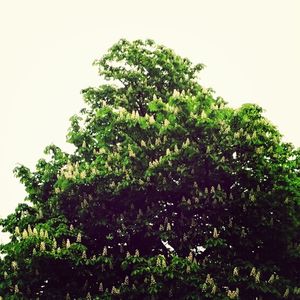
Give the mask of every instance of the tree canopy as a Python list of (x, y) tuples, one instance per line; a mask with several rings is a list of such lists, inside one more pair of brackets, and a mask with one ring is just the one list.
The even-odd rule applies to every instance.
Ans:
[(27, 195), (25, 203), (19, 204), (14, 213), (0, 221), (4, 231), (10, 233), (10, 242), (1, 245), (0, 276), (0, 298), (5, 299), (247, 299), (300, 299), (300, 151), (291, 144), (283, 142), (281, 134), (263, 115), (262, 107), (247, 103), (236, 109), (231, 108), (221, 97), (215, 97), (212, 89), (205, 89), (199, 82), (199, 73), (203, 67), (177, 55), (173, 50), (157, 44), (153, 40), (135, 41), (119, 40), (101, 59), (94, 61), (104, 82), (98, 87), (91, 87), (81, 91), (87, 106), (70, 119), (71, 123), (66, 139), (76, 147), (74, 153), (66, 153), (53, 144), (45, 148), (46, 158), (39, 159), (33, 172), (24, 166), (16, 167), (15, 173), (26, 188)]

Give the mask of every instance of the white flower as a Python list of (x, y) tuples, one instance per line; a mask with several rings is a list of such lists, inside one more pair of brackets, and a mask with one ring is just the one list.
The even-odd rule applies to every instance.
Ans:
[(67, 239), (66, 244), (66, 249), (69, 249), (71, 245), (70, 241), (71, 240)]
[(206, 280), (205, 283), (209, 284), (213, 284), (214, 282), (214, 281), (210, 274), (207, 274)]
[(177, 144), (175, 144), (174, 148), (174, 152), (176, 153), (180, 152), (179, 151)]
[(258, 271), (255, 276), (255, 282), (258, 283), (260, 282), (260, 271)]
[(105, 148), (100, 148), (98, 152), (100, 154), (104, 154), (106, 152)]
[(129, 157), (131, 157), (135, 158), (136, 156), (134, 152), (130, 149), (129, 152)]
[(18, 268), (18, 263), (16, 261), (12, 261), (11, 264), (13, 270), (17, 270)]
[(234, 291), (229, 290), (227, 291), (227, 295), (230, 299), (234, 299), (238, 297), (239, 295), (239, 290), (238, 288)]
[(53, 238), (52, 244), (52, 248), (54, 251), (57, 247), (57, 242), (55, 238)]
[(149, 118), (149, 122), (150, 124), (154, 124), (155, 122), (154, 116), (152, 114)]
[(77, 243), (81, 243), (81, 237), (82, 239), (80, 231), (77, 236), (76, 241)]
[(250, 275), (251, 276), (255, 277), (256, 275), (256, 269), (254, 266), (251, 270)]
[(139, 117), (139, 113), (140, 112), (133, 110), (131, 114), (131, 117), (134, 119), (138, 119)]
[(86, 172), (84, 169), (80, 174), (80, 178), (83, 179), (87, 178), (86, 177)]
[(24, 229), (22, 234), (22, 238), (25, 239), (28, 237), (28, 233), (26, 229)]
[(107, 256), (107, 248), (108, 247), (104, 246), (102, 254), (102, 256)]
[(118, 289), (114, 286), (113, 285), (111, 292), (111, 294), (116, 295), (120, 294), (120, 290)]
[(177, 97), (181, 95), (180, 94), (175, 88), (173, 91), (173, 97)]
[(239, 271), (237, 267), (235, 267), (233, 271), (233, 275), (235, 276), (239, 276)]
[(99, 285), (99, 292), (103, 292), (104, 290), (102, 281)]
[(164, 126), (167, 127), (170, 123), (168, 119), (165, 119), (164, 122)]
[(182, 147), (185, 148), (189, 146), (190, 142), (189, 138), (188, 137), (184, 143), (183, 143)]
[(201, 117), (202, 119), (206, 119), (207, 117), (207, 115), (204, 110), (201, 112)]
[(40, 251), (45, 251), (46, 249), (45, 242), (42, 241), (40, 244)]
[(253, 202), (255, 201), (255, 196), (256, 195), (252, 194), (249, 196), (249, 200)]
[(14, 292), (17, 293), (19, 293), (19, 289), (17, 283), (14, 288)]
[(16, 227), (15, 228), (15, 235), (19, 236), (20, 234), (20, 230), (18, 226)]
[(286, 288), (285, 292), (283, 296), (285, 298), (287, 298), (289, 295), (289, 288)]
[(218, 238), (219, 236), (219, 234), (216, 228), (214, 228), (213, 233), (213, 238)]
[(91, 171), (93, 175), (97, 175), (97, 173), (98, 173), (96, 168), (94, 166), (91, 170)]
[(167, 231), (171, 231), (171, 225), (168, 221), (166, 229)]
[(234, 133), (234, 137), (235, 139), (239, 139), (240, 137), (240, 132), (238, 131)]
[(272, 274), (269, 279), (268, 282), (269, 283), (273, 283), (275, 278), (274, 274)]
[(211, 294), (215, 294), (217, 289), (217, 286), (214, 284), (212, 288)]
[(156, 146), (160, 145), (161, 141), (160, 138), (156, 138), (155, 143)]

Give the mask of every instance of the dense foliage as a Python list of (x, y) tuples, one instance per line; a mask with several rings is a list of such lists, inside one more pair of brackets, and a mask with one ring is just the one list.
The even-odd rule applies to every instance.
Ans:
[(216, 98), (211, 90), (203, 88), (198, 82), (198, 74), (203, 66), (193, 64), (172, 51), (149, 40), (129, 42), (123, 39), (113, 46), (103, 58), (95, 62), (106, 83), (97, 88), (88, 88), (82, 91), (87, 107), (71, 118), (71, 126), (66, 139), (77, 148), (71, 155), (52, 145), (46, 148), (47, 159), (39, 159), (34, 172), (23, 166), (16, 168), (15, 173), (26, 187), (27, 202), (20, 204), (12, 214), (0, 221), (4, 231), (11, 234), (10, 242), (1, 246), (2, 257), (0, 261), (0, 295), (4, 299), (247, 299), (300, 299), (300, 167), (300, 151), (282, 140), (276, 128), (262, 116), (262, 109), (256, 105), (246, 104), (238, 109), (229, 108), (222, 98)]

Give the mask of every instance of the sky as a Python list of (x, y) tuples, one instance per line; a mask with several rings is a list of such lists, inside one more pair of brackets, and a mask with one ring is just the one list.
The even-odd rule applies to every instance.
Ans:
[(92, 67), (92, 62), (104, 55), (108, 48), (121, 38), (132, 40), (150, 38), (173, 49), (179, 54), (190, 59), (195, 63), (202, 63), (207, 66), (202, 72), (200, 83), (215, 90), (217, 96), (222, 96), (232, 107), (238, 107), (245, 102), (257, 103), (265, 109), (265, 116), (275, 124), (284, 136), (284, 140), (293, 143), (296, 147), (300, 146), (299, 122), (300, 100), (300, 0), (294, 0), (161, 0), (112, 0), (106, 1), (42, 0), (0, 0), (0, 191), (0, 218), (12, 212), (18, 203), (23, 201), (26, 195), (23, 187), (13, 175), (12, 171), (19, 163), (33, 168), (39, 158), (43, 157), (43, 149), (52, 142), (68, 152), (72, 150), (65, 137), (69, 126), (69, 118), (78, 112), (84, 105), (80, 92), (83, 88), (100, 85), (96, 67)]

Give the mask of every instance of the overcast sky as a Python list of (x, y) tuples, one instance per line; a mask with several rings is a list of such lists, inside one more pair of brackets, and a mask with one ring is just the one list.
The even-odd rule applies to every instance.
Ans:
[(94, 60), (101, 57), (110, 46), (121, 38), (134, 39), (143, 39), (150, 38), (173, 49), (179, 54), (189, 58), (196, 63), (204, 63), (207, 67), (202, 73), (201, 83), (207, 87), (211, 87), (233, 106), (237, 107), (246, 102), (253, 102), (259, 104), (266, 110), (265, 114), (279, 129), (284, 135), (286, 140), (300, 146), (299, 124), (300, 100), (300, 0), (218, 0), (194, 0), (177, 1), (173, 0), (121, 0), (117, 1), (67, 0), (18, 0), (0, 0), (0, 128), (1, 132), (0, 149), (0, 216), (4, 216), (13, 211), (16, 204), (24, 199), (25, 193), (21, 184), (13, 176), (12, 170), (19, 163), (33, 168), (47, 144), (54, 143), (66, 150), (70, 149), (65, 140), (70, 116), (78, 112), (83, 105), (80, 90), (89, 86), (96, 86), (99, 81), (96, 68), (91, 66)]

